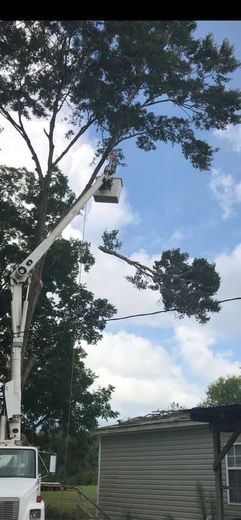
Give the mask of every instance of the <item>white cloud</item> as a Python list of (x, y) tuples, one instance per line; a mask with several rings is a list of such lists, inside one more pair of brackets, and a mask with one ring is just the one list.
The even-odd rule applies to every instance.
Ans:
[[(238, 244), (232, 251), (219, 254), (215, 259), (216, 269), (219, 273), (221, 278), (221, 283), (218, 295), (218, 299), (223, 300), (223, 299), (239, 297), (241, 296), (241, 244)], [(210, 323), (210, 327), (214, 330), (218, 332), (219, 336), (225, 337), (229, 339), (237, 338), (241, 339), (240, 319), (241, 307), (241, 301), (238, 300), (230, 302), (222, 304), (221, 311), (217, 314), (213, 314)]]
[[(100, 204), (90, 201), (87, 210), (87, 214), (88, 240), (99, 242), (101, 234), (105, 228), (111, 229), (116, 228), (120, 228), (129, 224), (138, 222), (139, 217), (138, 214), (133, 212), (127, 199), (127, 194), (124, 187), (119, 204)], [(88, 142), (85, 135), (81, 140), (74, 145), (59, 164), (60, 169), (69, 177), (70, 186), (78, 196), (89, 179), (94, 167), (92, 163), (94, 156), (96, 144), (95, 140)], [(26, 144), (19, 134), (7, 123), (1, 117), (1, 124), (4, 124), (4, 130), (0, 135), (1, 163), (9, 166), (18, 167), (25, 167), (33, 172), (35, 165)], [(25, 121), (26, 128), (31, 137), (31, 141), (37, 153), (44, 173), (46, 169), (47, 157), (47, 139), (44, 133), (44, 129), (47, 125), (45, 119), (34, 119), (31, 121)], [(81, 216), (76, 217), (72, 222), (65, 230), (63, 234), (64, 238), (81, 238), (83, 229), (83, 211)], [(65, 138), (66, 127), (64, 123), (56, 122), (56, 138), (55, 159), (63, 151), (68, 143)]]
[[(241, 182), (236, 180), (234, 176), (229, 173), (224, 173), (217, 170), (213, 169), (210, 185), (213, 192), (223, 211), (223, 218), (225, 219), (233, 215), (235, 206), (241, 202)], [(241, 153), (241, 125), (230, 125), (224, 130), (215, 130), (214, 133), (217, 137), (231, 144), (233, 152)], [(236, 173), (240, 173), (240, 171)]]
[(241, 182), (236, 182), (235, 178), (230, 174), (226, 174), (219, 171), (213, 168), (211, 179), (209, 184), (214, 196), (218, 202), (223, 211), (223, 218), (226, 219), (230, 217), (234, 214), (234, 207), (241, 202)]
[[(168, 350), (160, 343), (154, 343), (149, 339), (137, 334), (129, 334), (122, 330), (116, 333), (105, 332), (103, 340), (95, 347), (87, 347), (89, 365), (99, 376), (96, 384), (106, 385), (110, 383), (116, 387), (113, 398), (112, 407), (120, 411), (122, 419), (148, 413), (153, 410), (166, 408), (173, 400), (187, 406), (195, 406), (203, 399), (208, 384), (221, 376), (240, 373), (240, 362), (232, 349), (231, 338), (240, 336), (240, 302), (224, 304), (219, 314), (213, 316), (208, 324), (204, 326), (197, 324), (194, 319), (177, 320), (172, 314), (168, 314), (131, 320), (136, 325), (170, 328), (170, 338), (168, 342)], [(90, 280), (88, 275), (88, 287), (102, 296), (108, 297), (118, 308), (118, 315), (127, 315), (135, 312), (147, 312), (157, 306), (157, 293), (150, 291), (138, 291), (123, 278), (124, 274), (132, 272), (131, 267), (117, 259), (96, 251), (97, 264), (95, 275)], [(241, 256), (241, 244), (231, 252), (221, 254), (216, 258), (217, 270), (221, 273), (222, 283), (219, 298), (241, 295), (241, 278), (240, 274)], [(151, 265), (157, 256), (151, 257), (146, 251), (142, 250), (131, 256), (145, 265)], [(127, 322), (121, 322), (123, 328)]]
[(190, 231), (188, 231), (182, 227), (175, 230), (174, 231), (171, 235), (167, 241), (164, 245), (163, 249), (170, 249), (180, 247), (180, 244), (184, 241), (190, 238)]
[[(24, 140), (12, 126), (1, 117), (0, 120), (1, 124), (4, 128), (0, 135), (0, 150), (1, 164), (13, 167), (25, 167), (31, 171), (35, 169), (35, 164), (31, 158), (31, 154)], [(36, 148), (43, 167), (46, 165), (46, 150), (45, 143), (47, 139), (43, 132), (44, 122), (36, 119), (36, 120), (26, 123), (31, 132), (31, 141)]]
[(99, 385), (104, 386), (111, 384), (116, 387), (112, 401), (112, 407), (120, 411), (122, 417), (132, 417), (139, 414), (145, 414), (157, 409), (165, 409), (174, 401), (187, 406), (195, 405), (203, 394), (197, 385), (188, 383), (184, 378), (180, 367), (161, 344), (154, 344), (149, 340), (133, 334), (129, 334), (122, 330), (115, 334), (105, 332), (102, 341), (98, 343), (97, 347), (85, 347), (88, 354), (86, 361), (87, 365), (99, 376), (95, 384), (95, 388)]
[[(59, 164), (60, 169), (69, 177), (71, 188), (78, 194), (85, 185), (88, 178), (93, 169), (90, 162), (93, 160), (95, 148), (95, 141), (88, 142), (87, 137), (85, 136), (73, 146)], [(12, 126), (1, 117), (0, 119), (1, 123), (4, 127), (3, 131), (0, 135), (0, 144), (1, 164), (14, 167), (25, 167), (32, 171), (35, 169), (35, 164), (31, 157), (31, 154), (24, 140)], [(47, 128), (47, 121), (41, 118), (28, 121), (23, 121), (27, 131), (31, 138), (31, 142), (38, 156), (44, 175), (45, 173), (47, 164), (48, 142), (43, 130)], [(70, 142), (65, 140), (66, 126), (63, 122), (57, 122), (55, 132), (55, 147), (54, 158), (55, 160)]]
[(119, 204), (101, 203), (97, 203), (91, 200), (89, 204), (89, 210), (87, 213), (87, 229), (88, 239), (91, 241), (100, 243), (100, 238), (104, 230), (120, 229), (130, 224), (136, 224), (139, 220), (139, 215), (133, 212), (127, 198), (127, 193), (124, 187), (121, 194)]
[(216, 267), (221, 276), (220, 297), (224, 298), (229, 297), (241, 296), (241, 278), (240, 274), (241, 258), (241, 244), (238, 244), (232, 251), (219, 254), (215, 259)]
[(200, 326), (193, 326), (189, 324), (189, 326), (184, 325), (176, 327), (176, 338), (179, 344), (179, 351), (182, 358), (190, 369), (193, 374), (204, 377), (209, 380), (214, 380), (221, 376), (226, 376), (232, 374), (240, 374), (239, 362), (230, 360), (229, 357), (230, 353), (221, 353), (217, 351), (215, 353), (214, 349), (217, 340), (214, 333), (207, 328), (205, 329)]
[(72, 223), (68, 225), (62, 233), (63, 239), (64, 237), (67, 241), (68, 240), (71, 238), (81, 240), (83, 239), (82, 225), (82, 221), (81, 217), (76, 217), (76, 221), (78, 218), (79, 229), (77, 229), (73, 228)]
[(232, 146), (234, 151), (239, 152), (241, 151), (241, 125), (230, 125), (224, 130), (215, 130), (214, 133), (217, 136), (221, 139), (223, 139), (229, 142)]
[(85, 235), (85, 239), (93, 244), (99, 244), (102, 242), (101, 237), (105, 229), (111, 230), (114, 229), (121, 229), (130, 224), (136, 224), (139, 218), (138, 214), (133, 212), (127, 198), (127, 193), (124, 187), (118, 204), (96, 203), (93, 199), (89, 201), (87, 208), (86, 221), (85, 226), (84, 222), (85, 209), (81, 211), (81, 215), (76, 217), (63, 233), (64, 238), (82, 238), (84, 226), (86, 229)]
[[(83, 273), (83, 279), (87, 284), (88, 288), (98, 297), (105, 297), (118, 309), (117, 316), (124, 316), (141, 313), (146, 313), (161, 310), (162, 306), (160, 300), (160, 295), (158, 291), (146, 290), (139, 290), (126, 280), (126, 275), (133, 275), (135, 270), (123, 261), (117, 258), (104, 253), (94, 246), (91, 247), (92, 251), (96, 260), (96, 264), (88, 274)], [(176, 319), (173, 313), (165, 313), (153, 316), (139, 317), (131, 319), (131, 324), (139, 324), (143, 326), (159, 327), (163, 328), (175, 323)], [(152, 265), (157, 256), (151, 256), (146, 252), (142, 250), (133, 254), (129, 257), (147, 265)]]
[(180, 247), (182, 242), (186, 241), (186, 240), (190, 239), (191, 233), (190, 229), (185, 228), (183, 227), (179, 227), (181, 228), (174, 229), (174, 230), (169, 237), (159, 236), (152, 240), (150, 244), (152, 248), (159, 248), (162, 250), (161, 251), (174, 248)]

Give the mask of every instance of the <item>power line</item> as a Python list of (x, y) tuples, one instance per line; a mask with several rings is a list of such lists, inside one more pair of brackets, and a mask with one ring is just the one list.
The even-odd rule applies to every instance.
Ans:
[[(147, 316), (176, 311), (180, 311), (180, 309), (176, 308), (172, 308), (170, 309), (157, 311), (145, 313), (141, 313), (130, 315), (124, 316), (122, 317), (110, 318), (105, 321), (116, 321), (126, 319), (130, 319), (130, 318)], [(237, 297), (233, 298), (229, 298), (215, 302), (219, 304), (228, 302), (230, 301), (241, 300), (241, 297)]]
[[(180, 312), (180, 309), (179, 309), (175, 307), (170, 309), (151, 312), (145, 313), (138, 313), (136, 314), (119, 317), (111, 318), (104, 320), (107, 322), (111, 321), (115, 321), (133, 318), (136, 317), (141, 317), (155, 315), (163, 313), (174, 312)], [(240, 297), (228, 298), (221, 300), (217, 301), (216, 303), (220, 304), (228, 302), (233, 301), (241, 300), (241, 295)], [(23, 334), (28, 331), (26, 330), (22, 331), (15, 333), (12, 335)], [(27, 330), (29, 331), (32, 329)]]

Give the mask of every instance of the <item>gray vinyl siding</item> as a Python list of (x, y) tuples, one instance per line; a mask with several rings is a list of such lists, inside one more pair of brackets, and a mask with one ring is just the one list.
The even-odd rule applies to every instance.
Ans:
[[(214, 500), (215, 487), (212, 467), (213, 459), (213, 452), (212, 437), (207, 426), (193, 427), (189, 426), (180, 428), (167, 428), (160, 431), (137, 432), (103, 435), (101, 439), (101, 450), (99, 474), (99, 498), (98, 505), (114, 520), (168, 520), (203, 520), (200, 498), (197, 488), (198, 483), (208, 504)], [(241, 518), (241, 506), (226, 506), (225, 511), (225, 519)], [(224, 484), (226, 474), (224, 463)], [(205, 510), (210, 513), (209, 505)], [(225, 490), (225, 498), (227, 494)]]

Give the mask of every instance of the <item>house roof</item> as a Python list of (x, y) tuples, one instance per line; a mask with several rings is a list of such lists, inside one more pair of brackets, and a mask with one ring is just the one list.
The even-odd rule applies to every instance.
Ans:
[(185, 426), (197, 426), (198, 423), (203, 425), (209, 423), (214, 429), (217, 428), (221, 431), (233, 431), (241, 425), (241, 404), (239, 405), (229, 405), (205, 408), (203, 407), (198, 407), (174, 411), (170, 410), (155, 411), (144, 416), (140, 416), (123, 421), (119, 420), (117, 424), (98, 428), (98, 430), (94, 433), (101, 435), (117, 433), (124, 433), (136, 431), (160, 430), (166, 428), (179, 428)]
[(123, 421), (119, 420), (117, 424), (99, 428), (95, 433), (102, 435), (107, 434), (128, 432), (132, 431), (153, 430), (186, 426), (197, 426), (197, 424), (191, 420), (190, 415), (188, 410), (168, 411), (162, 411), (157, 410), (144, 416), (140, 416)]
[(235, 404), (231, 405), (225, 405), (214, 407), (205, 408), (203, 407), (199, 407), (193, 408), (189, 410), (190, 417), (193, 421), (200, 422), (208, 422), (213, 429), (217, 429), (220, 431), (234, 431), (241, 427), (241, 404)]

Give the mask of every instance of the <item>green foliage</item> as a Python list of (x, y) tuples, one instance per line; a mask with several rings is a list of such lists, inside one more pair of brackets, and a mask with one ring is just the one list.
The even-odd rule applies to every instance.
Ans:
[(117, 236), (119, 232), (119, 230), (113, 230), (109, 232), (106, 230), (105, 230), (101, 238), (102, 238), (104, 246), (108, 249), (111, 250), (117, 250), (121, 249), (122, 245), (123, 245), (122, 242), (117, 239)]
[(127, 279), (139, 289), (145, 289), (149, 288), (161, 293), (163, 305), (165, 310), (175, 310), (180, 318), (187, 316), (194, 316), (200, 323), (206, 323), (209, 319), (208, 312), (218, 312), (220, 308), (216, 300), (213, 299), (213, 295), (218, 291), (220, 283), (220, 276), (215, 270), (215, 264), (210, 264), (205, 258), (195, 258), (191, 261), (187, 252), (181, 253), (179, 249), (168, 250), (163, 252), (160, 260), (154, 262), (152, 269), (137, 265), (135, 276), (127, 276)]
[[(33, 172), (29, 172), (25, 168), (17, 169), (4, 166), (0, 166), (0, 197), (1, 201), (0, 210), (0, 226), (1, 256), (5, 258), (6, 267), (12, 269), (15, 264), (25, 258), (26, 254), (37, 245), (35, 243), (35, 238), (38, 225), (39, 216), (38, 212), (41, 187), (38, 180)], [(56, 167), (52, 174), (51, 183), (49, 187), (49, 198), (46, 219), (47, 232), (53, 227), (57, 220), (73, 202), (75, 198), (74, 193), (69, 189), (67, 178)], [(94, 260), (89, 257), (89, 262), (90, 260), (92, 265)]]
[[(89, 244), (76, 240), (66, 240), (59, 237), (47, 254), (43, 276), (44, 285), (37, 306), (27, 347), (27, 358), (32, 354), (37, 355), (38, 361), (33, 374), (27, 381), (23, 394), (24, 428), (26, 435), (34, 436), (35, 430), (46, 430), (66, 431), (68, 419), (71, 373), (74, 377), (71, 397), (70, 436), (77, 438), (83, 436), (96, 427), (98, 417), (108, 418), (117, 416), (111, 409), (110, 398), (114, 387), (100, 388), (94, 391), (89, 389), (96, 377), (92, 371), (85, 368), (84, 361), (86, 354), (81, 345), (82, 338), (92, 345), (97, 343), (105, 326), (106, 319), (112, 316), (115, 310), (106, 299), (95, 299), (92, 293), (83, 285), (77, 283), (80, 262), (87, 271), (95, 261), (89, 250)], [(9, 275), (15, 265), (23, 260), (34, 247), (38, 217), (38, 182), (33, 174), (24, 169), (16, 170), (12, 168), (0, 167), (0, 194), (1, 198), (0, 233), (1, 242), (0, 257), (1, 283), (2, 289), (0, 293), (0, 382), (4, 382), (7, 375), (6, 363), (10, 353), (11, 333)], [(75, 198), (68, 186), (66, 177), (56, 170), (53, 174), (49, 190), (50, 194), (47, 215), (47, 227), (50, 228)]]
[[(66, 452), (66, 436), (63, 431), (55, 429), (51, 429), (47, 431), (36, 432), (34, 435), (34, 444), (39, 446), (41, 450), (57, 453), (57, 470), (55, 475), (53, 475), (53, 480), (58, 482), (76, 485), (83, 485), (96, 484), (97, 482), (98, 464), (98, 441), (96, 437), (87, 435), (85, 431), (75, 432), (68, 438), (67, 453)], [(49, 475), (47, 479), (49, 481)]]
[(211, 406), (216, 406), (236, 404), (241, 404), (241, 376), (228, 376), (226, 377), (221, 377), (209, 385), (207, 391), (206, 390), (207, 397), (201, 405), (206, 407)]
[[(158, 141), (180, 145), (184, 156), (191, 161), (194, 167), (204, 170), (209, 168), (214, 149), (194, 134), (196, 130), (223, 129), (229, 124), (236, 124), (240, 122), (241, 97), (239, 91), (227, 88), (228, 76), (239, 66), (232, 47), (226, 39), (218, 46), (210, 35), (200, 39), (193, 37), (197, 24), (193, 21), (174, 20), (140, 21), (131, 20), (125, 21), (112, 20), (98, 21), (89, 20), (69, 21), (45, 21), (2, 21), (0, 28), (0, 54), (1, 58), (0, 81), (1, 100), (0, 112), (24, 138), (23, 118), (42, 117), (51, 119), (54, 126), (56, 115), (63, 110), (65, 123), (69, 124), (65, 137), (71, 140), (81, 125), (93, 126), (101, 135), (100, 147), (112, 137), (116, 146), (123, 140), (134, 137), (138, 147), (146, 151), (155, 149)], [(11, 118), (13, 113), (19, 114), (15, 122)]]

